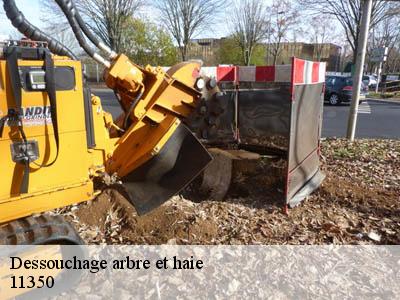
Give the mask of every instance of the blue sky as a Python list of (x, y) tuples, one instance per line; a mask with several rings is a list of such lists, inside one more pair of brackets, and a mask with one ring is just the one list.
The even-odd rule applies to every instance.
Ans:
[[(39, 27), (42, 23), (40, 19), (41, 15), (40, 2), (39, 0), (16, 0), (17, 5), (19, 9), (23, 12), (26, 18), (33, 24)], [(5, 15), (5, 14), (0, 14), (0, 34), (4, 34), (7, 35), (15, 32), (11, 24)], [(1, 3), (1, 12), (3, 13), (3, 3)]]

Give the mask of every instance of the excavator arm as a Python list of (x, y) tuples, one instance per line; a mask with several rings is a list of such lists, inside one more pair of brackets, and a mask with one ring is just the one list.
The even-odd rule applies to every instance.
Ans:
[(199, 174), (211, 160), (211, 157), (203, 146), (186, 126), (183, 122), (194, 113), (204, 95), (203, 89), (208, 89), (204, 83), (205, 79), (200, 77), (201, 64), (197, 62), (187, 62), (179, 64), (165, 73), (162, 69), (148, 66), (144, 69), (131, 63), (125, 55), (121, 54), (113, 62), (111, 66), (105, 73), (105, 80), (108, 86), (116, 91), (119, 96), (124, 113), (118, 126), (125, 131), (118, 141), (112, 156), (106, 161), (106, 169), (109, 174), (117, 174), (122, 180), (132, 202), (139, 214), (145, 213), (157, 207), (179, 191)]

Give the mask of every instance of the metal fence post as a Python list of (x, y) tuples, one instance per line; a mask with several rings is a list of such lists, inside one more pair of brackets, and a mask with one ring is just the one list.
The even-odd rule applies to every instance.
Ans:
[(353, 78), (353, 90), (352, 101), (349, 115), (347, 133), (347, 137), (350, 141), (354, 141), (357, 119), (358, 112), (360, 93), (366, 52), (367, 41), (371, 15), (372, 5), (372, 0), (364, 0), (363, 7), (361, 22), (361, 26), (360, 35), (358, 42), (358, 48), (356, 60), (355, 72)]

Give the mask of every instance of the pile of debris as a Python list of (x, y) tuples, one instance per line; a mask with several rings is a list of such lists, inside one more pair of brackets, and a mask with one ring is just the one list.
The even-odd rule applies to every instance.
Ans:
[(299, 206), (290, 210), (286, 215), (282, 209), (280, 185), (263, 184), (268, 181), (267, 174), (261, 173), (257, 176), (236, 176), (225, 200), (219, 201), (208, 199), (203, 195), (195, 195), (190, 191), (174, 198), (149, 214), (139, 217), (133, 208), (121, 194), (114, 190), (107, 190), (94, 201), (58, 211), (66, 216), (75, 226), (86, 242), (90, 244), (106, 243), (111, 244), (348, 244), (400, 244), (400, 141), (386, 140), (362, 140), (351, 143), (345, 140), (331, 139), (322, 141), (322, 168), (327, 176), (321, 187)]

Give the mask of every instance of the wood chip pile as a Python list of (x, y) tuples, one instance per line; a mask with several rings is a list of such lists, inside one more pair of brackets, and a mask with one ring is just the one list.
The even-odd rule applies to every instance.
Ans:
[(127, 201), (116, 190), (107, 190), (94, 201), (54, 212), (64, 214), (72, 222), (86, 242), (90, 244), (283, 244), (400, 244), (400, 141), (388, 140), (360, 140), (350, 144), (347, 140), (335, 139), (328, 139), (322, 141), (322, 168), (327, 176), (322, 186), (298, 207), (291, 209), (287, 215), (283, 213), (279, 197), (281, 192), (277, 186), (274, 190), (262, 188), (265, 174), (249, 178), (236, 178), (226, 199), (222, 201), (216, 201), (202, 197), (176, 196), (159, 208), (149, 214), (139, 217)]

